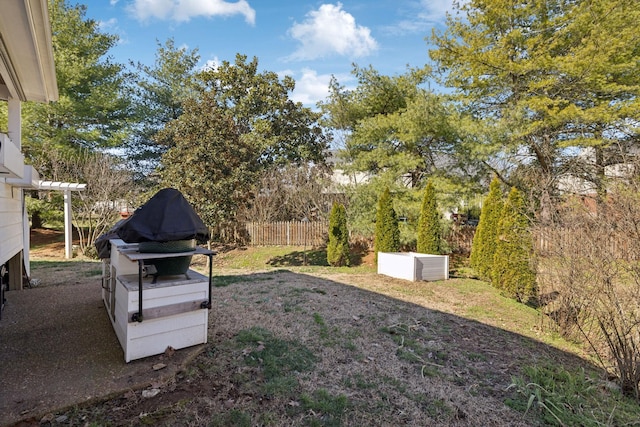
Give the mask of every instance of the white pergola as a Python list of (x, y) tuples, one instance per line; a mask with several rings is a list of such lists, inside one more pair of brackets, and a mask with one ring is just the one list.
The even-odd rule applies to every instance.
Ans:
[(72, 218), (71, 197), (72, 191), (85, 191), (87, 184), (61, 182), (45, 181), (39, 181), (38, 189), (43, 190), (55, 190), (64, 192), (64, 221), (65, 243), (65, 258), (69, 259), (72, 258)]

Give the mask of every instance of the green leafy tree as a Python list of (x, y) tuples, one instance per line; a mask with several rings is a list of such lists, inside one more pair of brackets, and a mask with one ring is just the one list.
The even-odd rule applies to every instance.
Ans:
[[(140, 179), (147, 178), (158, 166), (162, 155), (171, 145), (163, 145), (156, 143), (155, 136), (167, 123), (180, 117), (183, 111), (183, 103), (197, 94), (196, 67), (200, 58), (197, 49), (189, 50), (184, 47), (177, 48), (173, 39), (168, 39), (164, 45), (158, 44), (155, 61), (152, 67), (139, 62), (135, 63), (136, 75), (131, 78), (130, 90), (134, 101), (137, 126), (132, 136), (127, 142), (127, 156), (137, 172)], [(166, 143), (171, 144), (171, 140)]]
[(212, 231), (212, 236), (218, 236), (228, 230), (238, 210), (251, 196), (252, 185), (257, 178), (256, 154), (251, 144), (241, 138), (234, 120), (218, 108), (211, 94), (204, 94), (200, 100), (187, 100), (184, 105), (184, 111), (180, 118), (169, 123), (156, 136), (161, 140), (170, 139), (172, 147), (164, 154), (162, 161), (164, 166), (161, 171), (163, 185), (178, 189), (193, 206), (205, 223)]
[(23, 109), (23, 149), (29, 160), (43, 176), (50, 176), (53, 172), (49, 156), (52, 151), (72, 153), (87, 149), (92, 150), (120, 146), (128, 135), (131, 103), (122, 89), (125, 85), (124, 66), (113, 62), (108, 55), (109, 50), (117, 43), (118, 37), (101, 32), (95, 20), (85, 19), (86, 5), (69, 6), (65, 0), (52, 0), (49, 5), (52, 33), (52, 40), (59, 95), (59, 100), (48, 104), (26, 103)]
[(380, 196), (378, 202), (376, 217), (376, 221), (374, 247), (376, 262), (378, 252), (397, 252), (400, 248), (400, 233), (396, 213), (393, 207), (393, 201), (389, 190), (387, 187)]
[(319, 105), (327, 117), (326, 125), (339, 131), (344, 135), (344, 145), (339, 154), (347, 170), (370, 173), (375, 175), (386, 174), (391, 181), (403, 178), (409, 188), (418, 188), (424, 178), (443, 166), (437, 162), (439, 157), (450, 152), (458, 139), (457, 127), (452, 119), (455, 112), (447, 106), (446, 99), (422, 87), (430, 77), (429, 69), (410, 69), (404, 74), (393, 77), (382, 75), (372, 68), (354, 68), (353, 73), (358, 80), (358, 86), (352, 90), (348, 90), (338, 84), (337, 80), (332, 80), (328, 101)]
[(242, 139), (252, 146), (260, 167), (282, 166), (291, 163), (301, 164), (307, 162), (324, 163), (328, 144), (328, 139), (319, 123), (321, 114), (292, 101), (289, 96), (295, 87), (295, 81), (289, 76), (281, 78), (274, 72), (267, 71), (259, 72), (257, 57), (248, 62), (246, 56), (237, 54), (234, 63), (224, 61), (216, 68), (203, 71), (198, 76), (209, 98), (215, 102), (216, 107), (232, 117)]
[(350, 265), (349, 235), (347, 225), (346, 211), (344, 205), (338, 203), (334, 203), (329, 218), (329, 227), (327, 251), (327, 260), (330, 266), (346, 266)]
[(170, 147), (163, 157), (161, 173), (164, 182), (182, 191), (186, 198), (196, 206), (204, 220), (219, 238), (226, 240), (231, 234), (238, 212), (252, 200), (257, 191), (256, 185), (263, 173), (283, 165), (312, 162), (323, 163), (327, 140), (317, 122), (320, 115), (289, 99), (289, 93), (294, 87), (294, 80), (287, 76), (281, 81), (275, 72), (258, 72), (257, 58), (247, 63), (245, 56), (238, 55), (234, 64), (224, 62), (214, 70), (208, 70), (196, 76), (203, 87), (195, 98), (185, 100), (182, 114), (157, 134), (156, 142)]
[(483, 204), (478, 225), (473, 239), (470, 259), (470, 263), (480, 278), (487, 281), (491, 280), (496, 249), (499, 223), (502, 212), (503, 206), (501, 186), (499, 179), (496, 177), (490, 182), (489, 193)]
[[(449, 15), (446, 30), (431, 37), (436, 48), (430, 51), (431, 57), (443, 72), (445, 85), (454, 88), (465, 114), (475, 120), (475, 138), (467, 138), (470, 154), (499, 173), (533, 192), (537, 199), (541, 218), (547, 220), (552, 212), (552, 201), (558, 194), (559, 178), (569, 172), (592, 183), (602, 191), (604, 184), (604, 167), (620, 161), (638, 136), (637, 118), (640, 114), (640, 75), (635, 71), (640, 57), (637, 40), (637, 23), (640, 19), (640, 10), (636, 2), (623, 0), (604, 0), (573, 2), (564, 0), (517, 2), (493, 2), (472, 0), (457, 3), (458, 13)], [(591, 155), (575, 157), (584, 149)]]
[(331, 81), (328, 100), (319, 104), (325, 115), (325, 125), (333, 129), (338, 141), (338, 148), (335, 167), (350, 176), (368, 176), (367, 181), (360, 181), (355, 188), (347, 188), (345, 192), (349, 195), (349, 221), (353, 232), (367, 236), (373, 235), (370, 225), (378, 196), (387, 186), (394, 192), (394, 203), (398, 213), (410, 220), (401, 225), (402, 243), (414, 244), (422, 194), (426, 178), (434, 176), (458, 194), (466, 190), (469, 182), (465, 179), (481, 169), (464, 167), (466, 157), (457, 153), (461, 138), (461, 120), (446, 96), (435, 94), (426, 87), (431, 77), (429, 68), (409, 69), (403, 74), (392, 76), (383, 75), (371, 67), (363, 68), (355, 66), (353, 72), (358, 82), (354, 89), (344, 88), (335, 78)]
[(418, 224), (417, 241), (417, 250), (420, 253), (435, 254), (440, 254), (440, 242), (442, 233), (438, 208), (434, 186), (430, 180), (425, 187)]
[(492, 284), (520, 302), (526, 302), (537, 297), (536, 275), (533, 266), (533, 243), (530, 231), (530, 225), (525, 210), (525, 201), (522, 193), (515, 188), (512, 188), (506, 200), (500, 217), (492, 273)]

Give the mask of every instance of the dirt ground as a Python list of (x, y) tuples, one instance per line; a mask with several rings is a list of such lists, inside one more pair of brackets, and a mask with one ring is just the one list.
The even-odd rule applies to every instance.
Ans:
[[(565, 366), (584, 365), (577, 357), (513, 332), (519, 325), (483, 324), (455, 315), (456, 305), (442, 295), (442, 289), (369, 274), (317, 274), (291, 269), (269, 269), (257, 272), (230, 270), (218, 267), (209, 327), (209, 342), (201, 347), (195, 359), (162, 381), (149, 379), (148, 386), (84, 403), (53, 413), (46, 418), (19, 425), (221, 425), (339, 425), (352, 426), (375, 425), (509, 426), (530, 425), (533, 421), (504, 403), (515, 397), (511, 383), (525, 365), (561, 361)], [(65, 245), (55, 241), (55, 233), (37, 232), (32, 238), (32, 257), (60, 257)], [(69, 281), (77, 285), (77, 272), (70, 271)]]

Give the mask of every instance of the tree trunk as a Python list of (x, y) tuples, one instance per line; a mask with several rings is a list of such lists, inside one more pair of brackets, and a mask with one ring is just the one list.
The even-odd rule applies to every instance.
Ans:
[(34, 229), (39, 229), (43, 228), (43, 220), (41, 216), (39, 211), (33, 211), (31, 217), (32, 225), (30, 226)]

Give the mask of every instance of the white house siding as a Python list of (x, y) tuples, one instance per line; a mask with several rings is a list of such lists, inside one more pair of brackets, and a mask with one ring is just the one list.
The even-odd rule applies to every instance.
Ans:
[(23, 227), (22, 190), (19, 188), (15, 188), (3, 182), (0, 182), (0, 265), (5, 264), (15, 255), (23, 249), (23, 244), (24, 232)]

